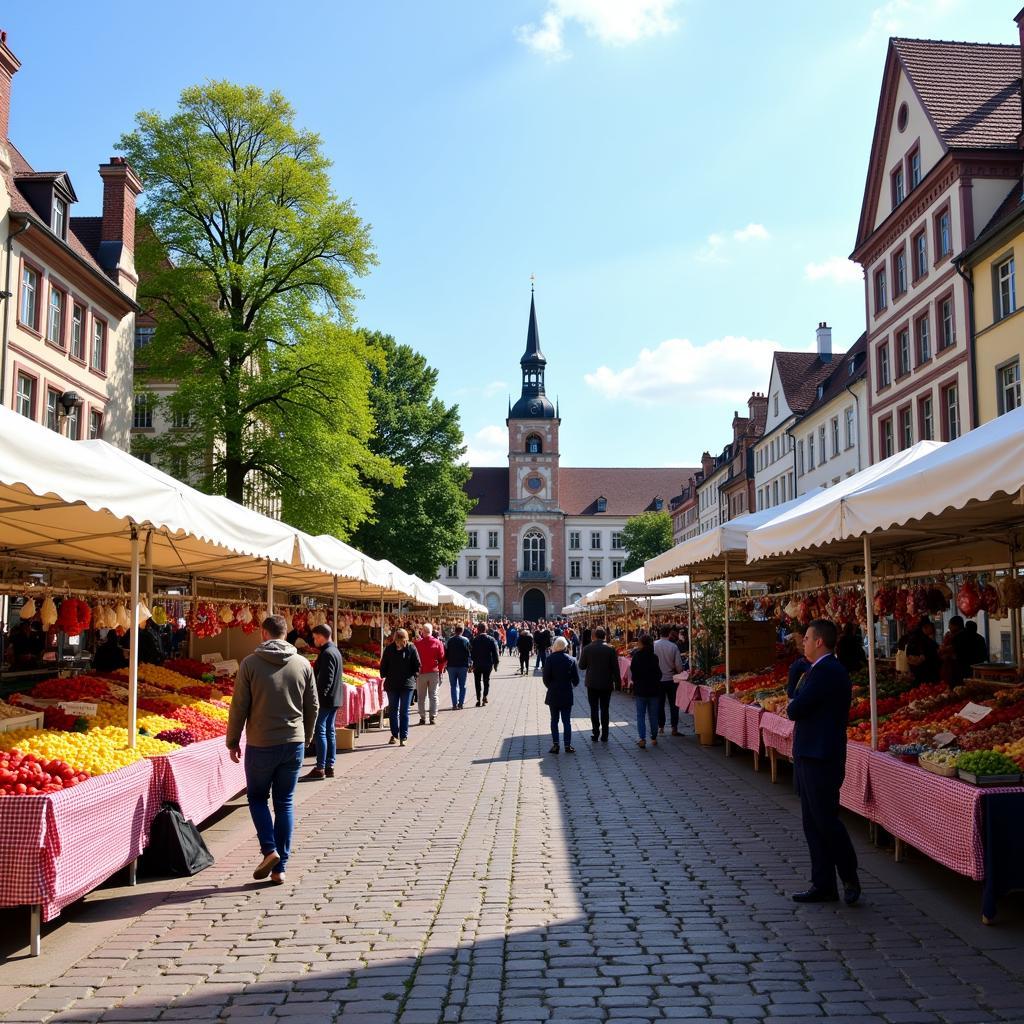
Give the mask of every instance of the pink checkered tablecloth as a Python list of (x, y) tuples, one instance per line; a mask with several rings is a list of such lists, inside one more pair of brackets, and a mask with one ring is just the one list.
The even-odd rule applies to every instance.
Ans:
[(362, 717), (367, 717), (377, 714), (383, 709), (387, 707), (387, 697), (383, 687), (383, 680), (378, 678), (367, 681), (361, 688), (363, 701)]
[(0, 906), (41, 904), (44, 921), (54, 919), (63, 907), (84, 895), (139, 856), (147, 843), (149, 826), (159, 804), (153, 763), (145, 759), (107, 775), (93, 778), (69, 790), (43, 796), (0, 796)]
[(792, 758), (794, 723), (789, 719), (774, 712), (762, 712), (760, 723), (761, 736), (765, 747), (772, 749), (787, 757)]
[(760, 720), (762, 713), (761, 709), (750, 705), (745, 705), (731, 696), (724, 695), (717, 701), (716, 718), (716, 734), (744, 748), (756, 751), (760, 750)]
[[(223, 738), (219, 737), (192, 744), (172, 753), (153, 758), (161, 800), (173, 801), (179, 805), (185, 818), (197, 825), (217, 811), (230, 799), (245, 789), (244, 760), (236, 765), (231, 759)], [(244, 753), (244, 736), (241, 746)]]
[(677, 683), (676, 704), (684, 713), (693, 714), (695, 701), (707, 701), (711, 699), (711, 691), (709, 687), (691, 683), (685, 678), (686, 672), (673, 677)]
[(361, 721), (363, 717), (364, 698), (362, 693), (363, 687), (356, 687), (347, 683), (343, 683), (345, 700), (339, 708), (336, 724), (340, 726), (350, 726)]
[(871, 818), (872, 781), (870, 767), (872, 751), (864, 744), (853, 742), (847, 742), (847, 751), (845, 778), (840, 794), (840, 801), (842, 806), (864, 817)]
[(632, 691), (632, 682), (630, 670), (631, 662), (630, 658), (619, 656), (618, 660), (619, 664), (620, 674), (622, 689), (628, 692)]

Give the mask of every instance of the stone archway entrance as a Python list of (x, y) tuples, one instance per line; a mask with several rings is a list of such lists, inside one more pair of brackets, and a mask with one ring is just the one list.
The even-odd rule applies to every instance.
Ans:
[(524, 592), (522, 605), (523, 611), (523, 618), (528, 621), (539, 621), (546, 618), (546, 601), (544, 593), (538, 589), (534, 588)]

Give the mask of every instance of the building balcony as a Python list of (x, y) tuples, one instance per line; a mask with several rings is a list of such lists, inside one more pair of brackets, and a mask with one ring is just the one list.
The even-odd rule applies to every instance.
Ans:
[(544, 582), (553, 580), (553, 573), (547, 570), (533, 571), (519, 570), (516, 575), (517, 581), (528, 582)]

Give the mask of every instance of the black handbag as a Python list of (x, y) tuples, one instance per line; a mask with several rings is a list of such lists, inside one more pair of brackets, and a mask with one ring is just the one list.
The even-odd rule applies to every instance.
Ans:
[(144, 874), (159, 876), (191, 876), (214, 864), (214, 858), (196, 826), (184, 817), (178, 805), (172, 802), (165, 802), (153, 821), (150, 830), (149, 844), (142, 856), (140, 866)]

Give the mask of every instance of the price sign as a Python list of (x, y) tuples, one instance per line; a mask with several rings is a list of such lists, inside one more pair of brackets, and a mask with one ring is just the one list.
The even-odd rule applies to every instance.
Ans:
[(214, 671), (220, 674), (234, 675), (238, 672), (239, 664), (237, 660), (229, 660), (219, 661), (213, 664)]
[(944, 747), (956, 740), (956, 735), (948, 731), (947, 731), (934, 735), (934, 743), (939, 747)]
[(992, 708), (979, 705), (973, 702), (970, 702), (956, 715), (973, 723), (979, 722), (992, 712)]
[(97, 716), (98, 707), (97, 703), (68, 701), (66, 702), (60, 702), (59, 706), (68, 714), (77, 717), (85, 717), (89, 718)]
[(207, 654), (203, 654), (201, 657), (201, 661), (205, 664), (214, 664), (223, 661), (223, 655), (218, 652), (217, 653)]

